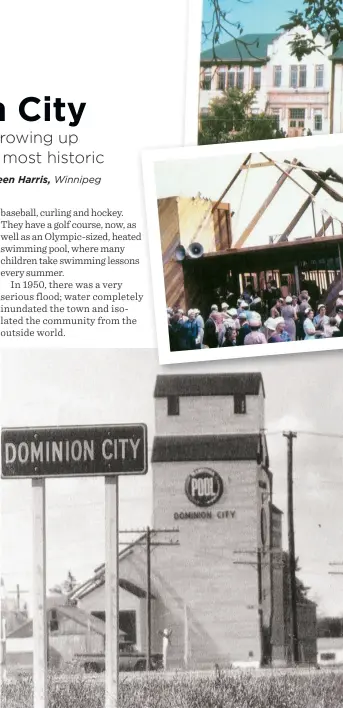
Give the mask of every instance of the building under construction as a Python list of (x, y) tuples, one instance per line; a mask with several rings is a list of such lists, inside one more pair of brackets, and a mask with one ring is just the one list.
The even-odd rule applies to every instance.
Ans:
[[(188, 198), (174, 196), (158, 200), (160, 230), (167, 306), (186, 309), (196, 306), (204, 313), (209, 312), (212, 302), (226, 301), (234, 303), (248, 283), (261, 297), (268, 281), (275, 280), (283, 295), (299, 293), (302, 289), (308, 289), (313, 306), (320, 301), (326, 303), (328, 312), (332, 312), (339, 291), (343, 288), (343, 233), (342, 222), (327, 212), (321, 211), (319, 219), (315, 212), (316, 195), (322, 190), (335, 203), (343, 203), (343, 196), (335, 188), (343, 183), (343, 178), (330, 168), (325, 171), (315, 171), (297, 160), (281, 165), (261, 152), (262, 161), (254, 162), (250, 153), (216, 202), (199, 197)], [(230, 190), (239, 177), (251, 170), (260, 169), (273, 166), (280, 173), (276, 183), (244, 230), (233, 243), (233, 218), (236, 205), (228, 203)], [(291, 182), (308, 194), (282, 233), (267, 235), (265, 245), (249, 246), (249, 239), (268, 208), (285, 184)], [(312, 211), (312, 233), (302, 238), (294, 238), (294, 230), (308, 209)], [(312, 191), (305, 188), (297, 179), (296, 170), (300, 171), (309, 178), (313, 186)]]
[[(240, 666), (282, 665), (289, 661), (290, 636), (288, 590), (285, 581), (282, 542), (282, 513), (273, 502), (273, 479), (265, 436), (263, 432), (265, 395), (262, 377), (259, 373), (245, 374), (161, 375), (157, 377), (154, 394), (156, 415), (155, 435), (152, 452), (153, 498), (152, 528), (122, 549), (119, 562), (120, 590), (120, 627), (142, 652), (160, 653), (164, 647), (167, 669), (210, 669), (216, 664), (221, 667)], [(105, 620), (105, 568), (102, 564), (91, 578), (73, 591), (71, 598), (81, 608)], [(301, 661), (316, 663), (316, 609), (314, 603), (304, 600), (297, 606)]]

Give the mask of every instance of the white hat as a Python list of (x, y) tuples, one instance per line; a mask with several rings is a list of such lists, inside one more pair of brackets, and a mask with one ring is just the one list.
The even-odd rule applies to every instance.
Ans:
[(337, 294), (341, 297), (343, 296), (343, 290), (342, 290)]
[(261, 298), (259, 297), (255, 297), (252, 302), (252, 303), (257, 304), (261, 302)]
[(306, 308), (304, 312), (305, 312), (306, 316), (311, 310), (311, 307), (307, 307), (309, 308)]
[(274, 319), (274, 320), (275, 327), (276, 329), (279, 324), (284, 324), (285, 322), (284, 318), (282, 317), (278, 317)]
[(285, 299), (286, 304), (287, 303), (291, 303), (292, 301), (292, 296), (288, 295)]
[(216, 304), (212, 304), (214, 305), (211, 305), (211, 311), (216, 311), (218, 310), (218, 306)]
[(243, 300), (244, 301), (242, 301), (240, 306), (243, 308), (248, 308), (249, 306), (247, 302)]
[(255, 312), (253, 312), (253, 314), (251, 318), (249, 320), (249, 325), (252, 326), (261, 326), (261, 318), (259, 314)]
[(245, 312), (241, 312), (238, 316), (239, 319), (247, 319), (247, 316)]
[(318, 311), (322, 308), (327, 306), (323, 303), (319, 304), (318, 305), (317, 309)]
[(223, 302), (221, 305), (221, 309), (224, 310), (222, 309), (227, 309), (229, 307), (227, 303)]
[(264, 324), (266, 328), (270, 330), (275, 331), (276, 329), (275, 319), (271, 317), (269, 317), (265, 322)]
[(243, 300), (242, 298), (238, 298), (237, 300), (237, 304), (241, 305), (240, 304), (244, 301)]
[(231, 308), (228, 310), (228, 314), (232, 316), (237, 316), (237, 309), (235, 308)]
[(188, 318), (191, 314), (195, 314), (195, 310), (193, 309), (189, 309), (188, 312)]

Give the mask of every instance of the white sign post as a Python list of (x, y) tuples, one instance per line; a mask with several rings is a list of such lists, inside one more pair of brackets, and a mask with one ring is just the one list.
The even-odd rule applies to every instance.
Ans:
[(33, 506), (33, 650), (34, 708), (47, 708), (47, 674), (48, 656), (46, 598), (46, 543), (45, 478), (99, 476), (105, 476), (105, 528), (106, 550), (106, 701), (105, 708), (118, 708), (119, 644), (119, 585), (118, 476), (145, 475), (148, 469), (147, 452), (147, 429), (145, 424), (121, 424), (123, 425), (38, 428), (9, 428), (1, 430), (1, 478), (14, 479), (32, 478)]
[(46, 603), (46, 545), (45, 478), (32, 479), (33, 513), (33, 668), (34, 690), (34, 708), (47, 708), (47, 697), (47, 626)]
[(118, 477), (110, 476), (105, 478), (105, 566), (106, 626), (105, 664), (106, 670), (105, 693), (105, 708), (117, 708), (118, 704), (119, 657), (119, 550), (118, 537), (119, 533), (118, 526), (119, 490)]

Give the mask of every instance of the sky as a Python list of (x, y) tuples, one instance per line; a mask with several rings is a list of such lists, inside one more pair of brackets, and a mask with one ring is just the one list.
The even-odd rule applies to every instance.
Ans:
[[(242, 24), (244, 33), (271, 32), (276, 32), (280, 26), (289, 20), (289, 16), (288, 12), (296, 9), (302, 9), (302, 2), (298, 0), (250, 0), (244, 0), (241, 2), (238, 0), (222, 0), (223, 9), (230, 12), (229, 20), (234, 23), (239, 22)], [(212, 11), (209, 0), (203, 0), (203, 18), (206, 23), (212, 18)], [(230, 37), (223, 35), (220, 42), (230, 41)], [(203, 47), (204, 49), (211, 45), (208, 41)], [(236, 37), (236, 31), (233, 27), (233, 33)]]
[[(301, 577), (311, 588), (311, 596), (318, 604), (319, 613), (343, 615), (343, 576), (329, 576), (329, 562), (343, 561), (342, 495), (343, 489), (343, 438), (326, 437), (325, 433), (342, 435), (343, 378), (340, 374), (342, 353), (337, 351), (230, 361), (207, 362), (159, 367), (154, 349), (129, 350), (29, 350), (4, 351), (1, 356), (1, 427), (84, 425), (147, 422), (151, 449), (154, 432), (154, 386), (157, 373), (241, 372), (261, 371), (266, 389), (265, 418), (271, 465), (274, 476), (274, 503), (286, 514), (286, 440), (282, 435), (283, 430), (292, 429), (314, 434), (300, 433), (294, 443), (294, 483), (296, 552), (300, 559)], [(47, 588), (64, 580), (69, 568), (80, 582), (87, 579), (104, 559), (104, 483), (102, 478), (47, 480)], [(1, 480), (1, 571), (7, 591), (13, 591), (18, 582), (22, 591), (32, 591), (32, 570), (31, 480)], [(152, 480), (150, 469), (146, 476), (120, 479), (119, 529), (142, 527), (150, 523), (152, 506)], [(287, 528), (283, 529), (283, 544), (287, 546)], [(22, 599), (30, 602), (30, 594), (24, 594)]]
[[(168, 161), (155, 162), (156, 191), (158, 198), (176, 196), (193, 197), (199, 195), (215, 202), (223, 192), (249, 153), (249, 144), (227, 146), (219, 146), (185, 149), (182, 158), (172, 153)], [(278, 167), (271, 166), (242, 171), (238, 179), (222, 201), (230, 203), (234, 215), (232, 219), (233, 245), (260, 207), (280, 177), (281, 173)], [(282, 187), (257, 224), (245, 245), (268, 245), (268, 237), (281, 234), (314, 187), (314, 182), (299, 169), (294, 169), (291, 175), (301, 186), (297, 186), (289, 179)], [(340, 145), (329, 143), (315, 149), (311, 145), (312, 138), (305, 139), (299, 139), (299, 149), (289, 147), (288, 141), (274, 141), (279, 145), (285, 142), (284, 150), (269, 147), (262, 150), (284, 170), (288, 167), (284, 160), (291, 161), (296, 158), (314, 170), (325, 170), (330, 167), (343, 176), (342, 163), (343, 142), (339, 137)], [(334, 200), (322, 189), (315, 198), (315, 215), (317, 228), (321, 228), (323, 213), (326, 220), (328, 213), (343, 221), (343, 204)], [(314, 232), (312, 211), (309, 207), (294, 229), (291, 239), (313, 236)], [(255, 152), (252, 156), (252, 163), (265, 162), (266, 158)], [(343, 192), (343, 185), (330, 182), (331, 186), (342, 196)], [(338, 220), (335, 224), (335, 234), (342, 233)], [(304, 144), (309, 145), (304, 150)]]

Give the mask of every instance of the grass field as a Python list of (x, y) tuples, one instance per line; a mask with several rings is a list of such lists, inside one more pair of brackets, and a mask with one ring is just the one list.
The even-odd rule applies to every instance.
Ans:
[[(225, 672), (214, 675), (177, 674), (166, 676), (159, 674), (123, 676), (120, 681), (120, 708), (343, 708), (343, 672), (329, 671), (275, 671), (261, 672)], [(64, 678), (52, 673), (49, 677), (49, 708), (103, 708), (105, 696), (104, 679), (89, 678), (82, 674)], [(33, 704), (31, 677), (25, 676), (6, 682), (2, 685), (1, 708), (31, 708)]]

